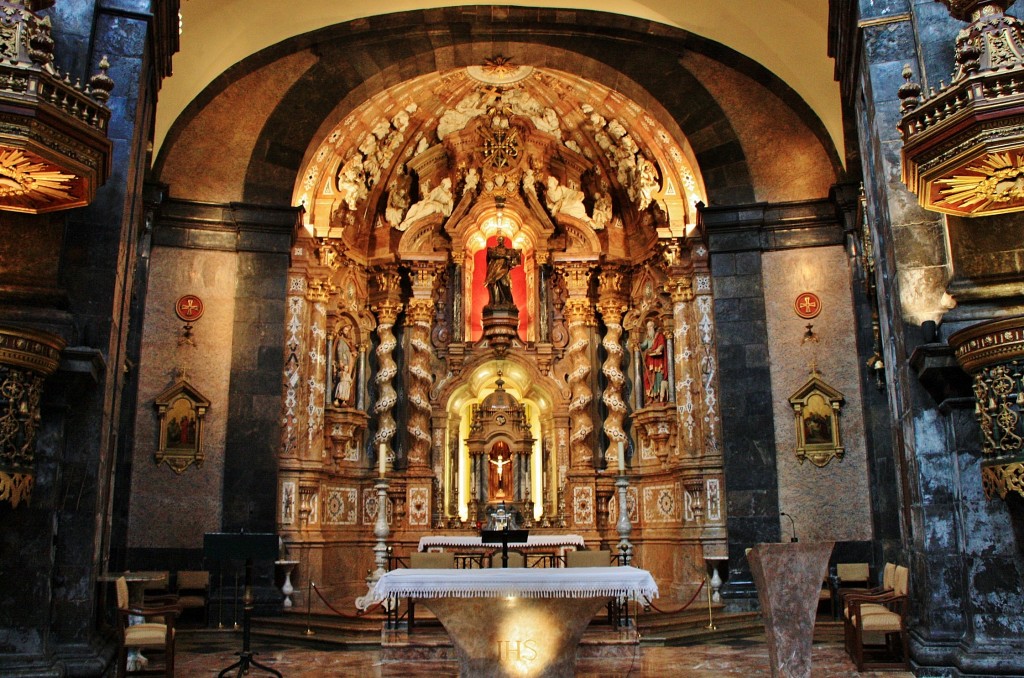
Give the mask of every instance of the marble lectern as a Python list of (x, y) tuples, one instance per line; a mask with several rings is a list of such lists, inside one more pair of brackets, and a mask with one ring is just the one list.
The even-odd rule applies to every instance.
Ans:
[(576, 569), (528, 568), (465, 570), (394, 570), (382, 576), (374, 589), (375, 597), (397, 596), (414, 598), (436, 615), (451, 639), (459, 661), (460, 676), (479, 678), (533, 677), (572, 678), (575, 674), (577, 645), (592, 618), (611, 598), (642, 596), (648, 598), (658, 597), (657, 586), (649, 572), (631, 567), (597, 567)]
[(835, 542), (800, 542), (796, 543), (762, 543), (753, 547), (747, 555), (764, 617), (772, 673), (772, 677), (795, 678), (809, 678), (811, 674), (811, 651), (815, 618), (822, 583), (827, 571), (829, 558)]

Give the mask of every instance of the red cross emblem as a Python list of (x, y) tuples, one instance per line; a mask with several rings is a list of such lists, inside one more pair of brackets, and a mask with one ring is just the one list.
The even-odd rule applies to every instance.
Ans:
[(181, 297), (176, 302), (175, 309), (177, 316), (182, 320), (188, 322), (195, 321), (203, 315), (204, 307), (202, 300), (197, 296), (189, 294)]
[(797, 296), (794, 306), (797, 315), (805, 319), (811, 319), (816, 317), (821, 311), (821, 302), (819, 298), (816, 294), (809, 292), (804, 292)]

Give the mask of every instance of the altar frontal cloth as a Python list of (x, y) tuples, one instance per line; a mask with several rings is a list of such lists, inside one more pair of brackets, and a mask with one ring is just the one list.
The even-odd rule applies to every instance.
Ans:
[(651, 600), (659, 595), (657, 584), (648, 571), (628, 566), (615, 567), (569, 568), (546, 568), (441, 569), (398, 569), (385, 573), (378, 581), (374, 590), (375, 599), (382, 599), (390, 595), (414, 598), (493, 598), (506, 597), (529, 598), (588, 598), (630, 596), (642, 596)]

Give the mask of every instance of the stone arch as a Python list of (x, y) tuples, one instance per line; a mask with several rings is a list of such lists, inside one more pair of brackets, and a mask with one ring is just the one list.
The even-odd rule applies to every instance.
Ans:
[[(174, 125), (156, 165), (159, 174), (165, 156), (193, 116), (236, 78), (301, 50), (312, 50), (319, 58), (285, 91), (264, 125), (246, 165), (242, 199), (251, 203), (285, 203), (306, 145), (335, 110), (349, 109), (369, 96), (421, 73), (475, 63), (496, 53), (521, 50), (522, 58), (543, 65), (550, 60), (625, 93), (657, 116), (659, 111), (689, 140), (704, 176), (710, 203), (753, 202), (755, 193), (745, 155), (727, 114), (696, 77), (681, 64), (680, 55), (693, 51), (769, 84), (817, 136), (837, 169), (839, 160), (821, 124), (788, 87), (757, 64), (721, 46), (681, 30), (646, 21), (596, 12), (576, 12), (572, 36), (563, 30), (554, 11), (508, 7), (508, 18), (500, 21), (467, 7), (437, 12), (412, 11), (364, 21), (341, 24), (279, 43), (244, 60), (203, 92)], [(626, 61), (614, 58), (626, 50), (631, 57)]]

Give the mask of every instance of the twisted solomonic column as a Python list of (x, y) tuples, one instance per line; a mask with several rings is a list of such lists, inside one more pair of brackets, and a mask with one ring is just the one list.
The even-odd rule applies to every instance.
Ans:
[[(622, 397), (625, 376), (621, 368), (624, 351), (621, 344), (623, 329), (621, 320), (627, 306), (623, 299), (617, 295), (622, 275), (617, 272), (601, 273), (602, 300), (598, 302), (598, 308), (607, 329), (601, 344), (608, 354), (601, 368), (607, 382), (601, 398), (607, 409), (603, 429), (610, 442), (605, 454), (606, 463), (611, 467), (618, 454), (618, 443), (626, 444), (627, 439), (623, 424), (628, 409)], [(606, 288), (609, 294), (604, 295)]]
[(590, 343), (590, 327), (594, 324), (593, 307), (587, 295), (591, 271), (589, 264), (569, 264), (562, 271), (568, 292), (564, 311), (569, 332), (569, 343), (567, 351), (570, 367), (568, 382), (570, 389), (570, 401), (568, 408), (570, 419), (570, 465), (577, 467), (592, 465), (593, 454), (590, 438), (593, 431), (593, 425), (590, 410), (593, 394), (590, 384), (591, 365), (588, 350)]
[(397, 394), (391, 382), (397, 374), (397, 366), (392, 356), (397, 343), (392, 330), (402, 305), (398, 297), (399, 291), (399, 276), (395, 270), (382, 270), (376, 273), (377, 292), (370, 309), (377, 315), (378, 323), (377, 330), (379, 341), (376, 351), (379, 367), (375, 378), (378, 388), (378, 398), (373, 410), (378, 419), (378, 427), (374, 439), (375, 447), (385, 444), (391, 449), (390, 442), (398, 429), (392, 413), (397, 400)]
[(430, 399), (429, 394), (431, 382), (430, 369), (430, 360), (433, 350), (430, 344), (430, 329), (434, 314), (434, 302), (429, 299), (412, 299), (409, 303), (409, 309), (406, 314), (409, 325), (410, 340), (409, 378), (409, 423), (408, 428), (410, 437), (409, 466), (427, 466), (427, 461), (430, 457)]

